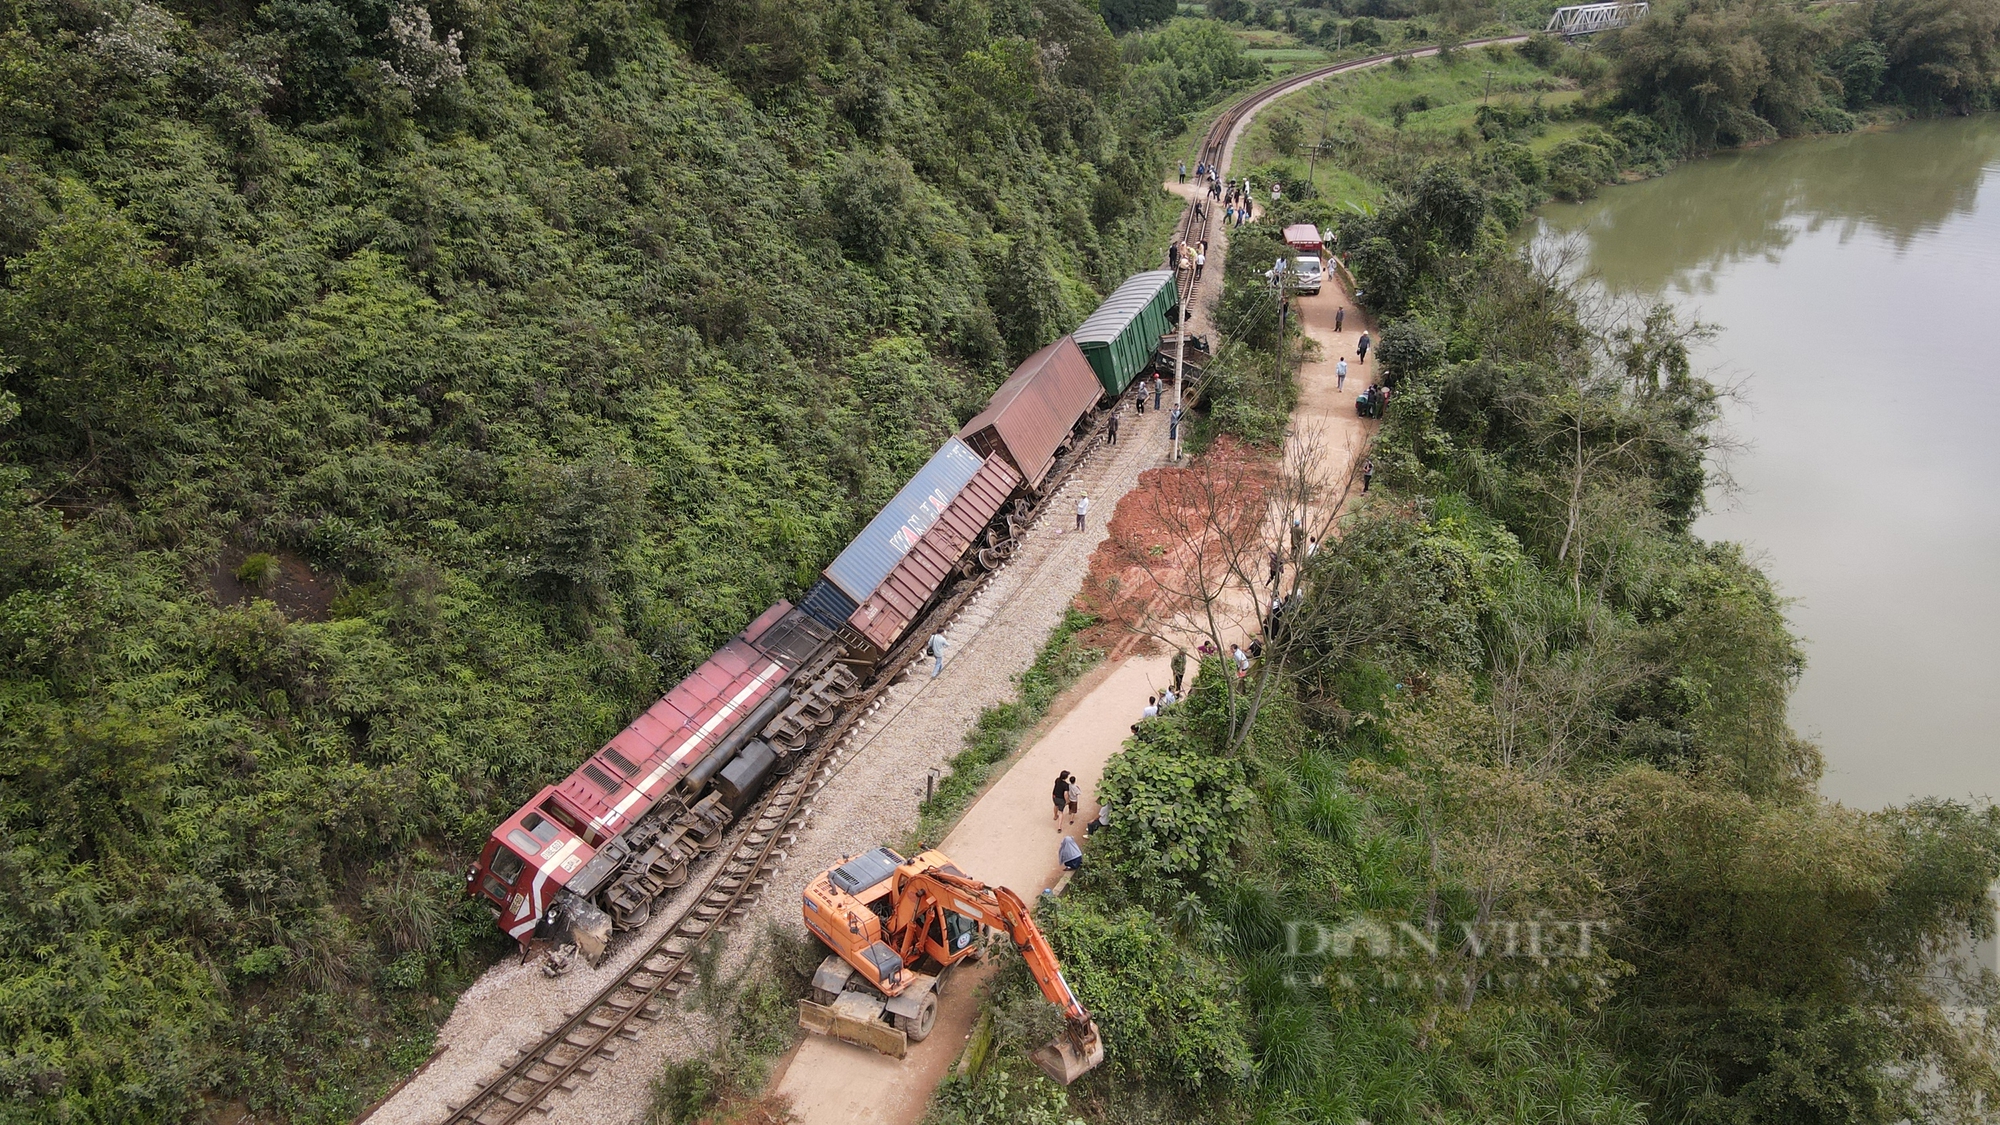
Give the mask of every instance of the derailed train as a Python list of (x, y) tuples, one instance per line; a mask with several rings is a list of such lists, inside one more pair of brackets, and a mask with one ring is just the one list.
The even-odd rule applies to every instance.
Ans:
[(1152, 361), (1178, 295), (1174, 272), (1159, 269), (1130, 277), (1080, 328), (1024, 360), (979, 414), (943, 446), (827, 568), (799, 601), (774, 604), (568, 776), (543, 790), (494, 829), (467, 877), (467, 892), (494, 907), (501, 928), (524, 945), (536, 939), (572, 944), (594, 964), (607, 952), (614, 933), (645, 924), (657, 895), (686, 882), (692, 861), (718, 846), (728, 825), (751, 805), (771, 779), (795, 765), (954, 581), (997, 566), (1012, 553), (1019, 520), (1033, 507), (1062, 454)]

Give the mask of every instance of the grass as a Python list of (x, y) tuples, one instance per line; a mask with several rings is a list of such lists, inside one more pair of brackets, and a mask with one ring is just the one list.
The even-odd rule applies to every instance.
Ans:
[[(1326, 81), (1284, 99), (1260, 114), (1238, 147), (1236, 164), (1251, 168), (1280, 158), (1272, 139), (1271, 124), (1288, 116), (1300, 123), (1307, 146), (1324, 134), (1331, 142), (1352, 137), (1362, 123), (1374, 130), (1396, 130), (1400, 116), (1402, 134), (1424, 144), (1458, 137), (1473, 130), (1481, 103), (1562, 106), (1581, 99), (1581, 93), (1511, 51), (1461, 50), (1449, 63), (1434, 58), (1415, 60), (1405, 71), (1384, 65)], [(1382, 187), (1342, 166), (1338, 158), (1317, 160), (1312, 179), (1320, 194), (1338, 204), (1373, 208), (1384, 197)], [(1576, 131), (1570, 123), (1554, 123), (1533, 145), (1544, 152)], [(1293, 163), (1306, 163), (1303, 150)]]
[(1007, 761), (1021, 745), (1022, 737), (1040, 721), (1058, 695), (1104, 657), (1103, 650), (1086, 645), (1080, 635), (1098, 621), (1092, 615), (1071, 609), (1048, 638), (1031, 666), (1017, 678), (1017, 699), (986, 708), (965, 738), (965, 748), (954, 757), (931, 798), (921, 806), (919, 822), (906, 855), (938, 843), (981, 792), (997, 767)]
[(1527, 142), (1529, 148), (1536, 153), (1545, 155), (1565, 141), (1577, 137), (1591, 123), (1583, 121), (1552, 122), (1545, 132)]

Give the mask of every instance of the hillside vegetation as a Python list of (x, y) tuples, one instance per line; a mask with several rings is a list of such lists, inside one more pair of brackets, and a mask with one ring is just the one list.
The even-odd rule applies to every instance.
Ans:
[(500, 950), (489, 916), (464, 900), (461, 872), (492, 823), (611, 734), (764, 605), (797, 591), (1022, 356), (1080, 320), (1101, 292), (1158, 254), (1157, 139), (1256, 69), (1203, 24), (1114, 38), (1093, 8), (1072, 0), (414, 3), (409, 0), (277, 0), (256, 4), (23, 0), (0, 19), (0, 898), (0, 1121), (176, 1121), (244, 1107), (267, 1119), (342, 1120), (423, 1056), (451, 997)]

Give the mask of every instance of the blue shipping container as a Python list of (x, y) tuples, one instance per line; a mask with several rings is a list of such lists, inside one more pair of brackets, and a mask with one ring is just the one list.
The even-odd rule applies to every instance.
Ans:
[(956, 437), (950, 439), (824, 571), (824, 576), (858, 604), (871, 596), (903, 557), (980, 469), (984, 459)]
[(805, 614), (836, 632), (845, 627), (849, 618), (856, 610), (857, 604), (832, 583), (823, 578), (799, 601), (799, 607)]

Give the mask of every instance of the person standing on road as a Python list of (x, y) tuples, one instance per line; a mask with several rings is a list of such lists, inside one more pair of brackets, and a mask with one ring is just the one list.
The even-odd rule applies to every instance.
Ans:
[(1348, 372), (1348, 366), (1345, 358), (1343, 355), (1337, 362), (1335, 370), (1337, 382), (1336, 384), (1337, 390), (1344, 388), (1344, 382)]
[(1078, 813), (1082, 792), (1078, 778), (1073, 775), (1070, 779), (1067, 790), (1067, 807), (1069, 823), (1073, 824)]
[(1119, 422), (1119, 415), (1114, 411), (1108, 419), (1106, 445), (1116, 445), (1118, 440)]
[(1178, 178), (1180, 183), (1185, 184), (1187, 177), (1187, 169), (1184, 159), (1178, 164)]
[(1334, 326), (1337, 333), (1343, 330), (1345, 310), (1343, 306), (1336, 309)]
[(1055, 781), (1053, 792), (1055, 812), (1054, 819), (1059, 832), (1062, 814), (1067, 804), (1070, 775), (1068, 770), (1061, 771)]
[(1371, 338), (1364, 330), (1357, 341), (1358, 361), (1365, 365), (1366, 357), (1371, 345)]
[(948, 646), (948, 642), (942, 633), (934, 633), (929, 639), (927, 646), (928, 650), (934, 658), (933, 679), (937, 678), (941, 673), (944, 654), (945, 650)]
[(1181, 406), (1177, 405), (1170, 414), (1169, 421), (1169, 439), (1170, 443), (1178, 441), (1178, 429), (1181, 423), (1183, 411)]
[(1160, 373), (1156, 371), (1152, 378), (1153, 408), (1156, 412), (1161, 408), (1161, 404), (1164, 386), (1164, 381)]
[(1089, 508), (1089, 498), (1087, 492), (1079, 497), (1076, 509), (1076, 529), (1079, 533), (1085, 529), (1087, 516)]
[(1174, 690), (1178, 691), (1182, 689), (1187, 663), (1187, 654), (1185, 649), (1178, 649), (1170, 662), (1170, 670), (1173, 678), (1172, 685)]
[(1371, 486), (1375, 469), (1373, 464), (1372, 457), (1365, 459), (1362, 470), (1364, 485), (1364, 494), (1368, 492)]
[(1195, 261), (1195, 280), (1199, 282), (1205, 268), (1205, 241), (1202, 249), (1197, 250)]

